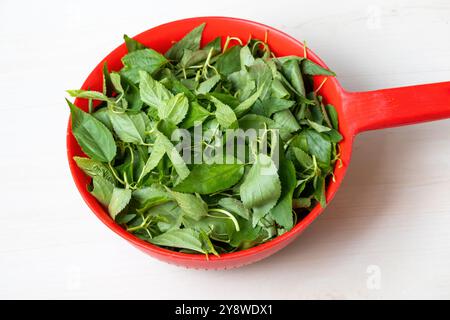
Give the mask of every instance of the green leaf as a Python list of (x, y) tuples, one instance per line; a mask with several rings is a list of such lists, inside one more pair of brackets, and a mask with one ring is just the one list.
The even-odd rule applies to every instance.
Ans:
[(251, 66), (255, 61), (255, 60), (248, 46), (243, 46), (240, 51), (240, 55), (241, 69), (245, 69), (245, 67)]
[(311, 75), (318, 75), (331, 76), (335, 76), (335, 73), (330, 70), (324, 68), (308, 59), (304, 59), (301, 63), (302, 67), (302, 71), (304, 74)]
[(324, 132), (327, 132), (331, 130), (331, 128), (327, 127), (312, 121), (308, 120), (305, 121), (310, 125), (311, 129), (312, 128), (318, 132), (320, 133)]
[(309, 208), (311, 205), (311, 199), (309, 198), (296, 198), (298, 199), (293, 199), (293, 208)]
[(230, 244), (234, 247), (238, 248), (242, 250), (249, 248), (255, 245), (260, 242), (259, 239), (262, 229), (260, 226), (253, 226), (251, 220), (238, 219), (240, 227), (240, 232), (234, 232), (231, 239)]
[(74, 97), (88, 99), (104, 101), (110, 101), (110, 99), (102, 93), (101, 92), (85, 90), (68, 90), (66, 91), (70, 96)]
[(295, 58), (291, 59), (286, 59), (281, 61), (282, 65), (282, 72), (286, 78), (295, 90), (297, 94), (304, 97), (306, 94), (305, 87), (302, 75), (300, 68), (298, 59)]
[(197, 93), (200, 94), (205, 94), (211, 91), (214, 86), (221, 80), (220, 75), (214, 75), (214, 76), (209, 78), (201, 83), (197, 89)]
[(129, 53), (122, 58), (122, 62), (125, 67), (120, 71), (121, 75), (128, 79), (133, 83), (137, 83), (140, 81), (140, 77), (139, 73), (144, 71), (152, 74), (157, 71), (161, 69), (168, 61), (165, 57), (156, 51), (151, 49), (144, 49), (135, 51)]
[(316, 157), (321, 167), (329, 167), (331, 159), (331, 142), (322, 135), (314, 130), (309, 129), (305, 131), (308, 146), (310, 153)]
[(273, 78), (273, 73), (268, 63), (264, 60), (258, 58), (249, 68), (249, 72), (251, 77), (256, 83), (257, 89), (259, 93), (259, 98), (263, 100), (269, 98), (270, 89)]
[(250, 211), (249, 209), (245, 207), (243, 203), (237, 199), (231, 198), (223, 198), (219, 200), (218, 205), (224, 208), (233, 213), (235, 213), (243, 218), (247, 220), (250, 218)]
[(209, 52), (209, 51), (212, 47), (213, 51), (213, 55), (214, 54), (220, 53), (222, 48), (221, 43), (221, 36), (218, 36), (203, 47), (204, 50)]
[(132, 192), (128, 189), (124, 189), (115, 187), (112, 193), (111, 200), (108, 206), (108, 211), (111, 216), (114, 220), (118, 213), (119, 213), (126, 207), (129, 202), (131, 198)]
[(113, 72), (110, 74), (111, 82), (116, 92), (123, 95), (125, 92), (122, 86), (121, 81), (120, 74), (115, 72)]
[(271, 119), (270, 118), (259, 115), (253, 114), (248, 114), (239, 119), (239, 127), (244, 130), (247, 130), (252, 128), (257, 130), (259, 129), (272, 128), (276, 127), (276, 122)]
[(114, 184), (115, 180), (115, 179), (108, 167), (104, 164), (98, 161), (89, 158), (79, 157), (76, 156), (73, 158), (79, 168), (83, 170), (84, 173), (93, 178), (93, 177), (98, 176), (104, 178)]
[(334, 106), (330, 104), (329, 104), (325, 106), (327, 113), (332, 125), (335, 130), (338, 130), (338, 125), (339, 127), (338, 120), (338, 114)]
[(175, 169), (179, 177), (179, 181), (181, 181), (185, 179), (190, 173), (190, 172), (183, 159), (168, 138), (161, 133), (157, 133), (157, 138), (158, 142), (162, 145), (171, 162)]
[(141, 135), (142, 128), (138, 128), (135, 123), (128, 114), (124, 113), (116, 113), (109, 109), (109, 116), (115, 132), (120, 139), (125, 142), (137, 144), (143, 144), (143, 138)]
[(248, 98), (240, 103), (234, 110), (235, 114), (240, 117), (242, 116), (252, 107), (259, 97), (262, 91), (258, 90)]
[(158, 110), (158, 112), (160, 119), (169, 119), (172, 123), (176, 125), (182, 121), (186, 115), (189, 107), (188, 99), (186, 97), (183, 93), (180, 93), (170, 98), (166, 103), (161, 105), (161, 106)]
[[(212, 212), (208, 214), (208, 216), (204, 217), (197, 221), (186, 217), (183, 218), (183, 225), (188, 228), (191, 228), (200, 232), (203, 232), (207, 234), (213, 239), (217, 241), (224, 242), (228, 242), (232, 236), (236, 229), (234, 222), (226, 215), (214, 212)], [(234, 217), (233, 220), (237, 220)]]
[(103, 95), (108, 96), (110, 96), (112, 92), (112, 85), (110, 75), (108, 69), (107, 63), (106, 60), (103, 64), (102, 73), (103, 79), (102, 87), (102, 91)]
[(156, 187), (158, 186), (152, 186), (150, 187), (144, 187), (133, 191), (132, 194), (133, 199), (137, 201), (137, 202), (140, 206), (144, 206), (146, 202), (150, 199), (158, 197), (169, 197), (169, 195), (167, 191), (161, 187), (161, 188)]
[(256, 89), (256, 82), (252, 78), (248, 71), (245, 68), (244, 70), (240, 70), (233, 73), (228, 76), (228, 79), (232, 84), (238, 98), (239, 98), (239, 102), (246, 100), (253, 94)]
[(225, 190), (236, 184), (241, 178), (244, 172), (243, 164), (195, 164), (192, 168), (189, 176), (180, 183), (173, 189), (176, 191), (190, 193), (209, 194)]
[(239, 104), (240, 103), (238, 99), (230, 94), (227, 93), (213, 92), (208, 95), (216, 98), (225, 104), (229, 105), (232, 109), (235, 109)]
[[(273, 118), (278, 127), (284, 129), (284, 131), (291, 133), (300, 130), (300, 126), (297, 121), (295, 117), (292, 114), (290, 110), (284, 110), (278, 112), (273, 115)], [(283, 139), (287, 138), (282, 135), (282, 139)]]
[(293, 146), (292, 149), (294, 153), (296, 159), (301, 167), (305, 169), (312, 168), (313, 166), (313, 160), (310, 155), (309, 155), (301, 149)]
[(182, 211), (184, 215), (193, 219), (197, 221), (203, 217), (207, 215), (208, 209), (207, 204), (203, 201), (201, 197), (191, 194), (178, 192), (169, 190), (169, 192), (178, 204)]
[(155, 142), (149, 157), (144, 166), (140, 176), (138, 179), (139, 182), (149, 173), (157, 166), (163, 157), (166, 151), (165, 144), (164, 146), (163, 140), (163, 136), (161, 135), (162, 136), (158, 136)]
[(158, 121), (156, 126), (157, 130), (163, 134), (167, 137), (171, 137), (173, 133), (177, 128), (177, 126), (171, 121), (162, 119)]
[(139, 87), (137, 86), (133, 83), (125, 78), (122, 78), (126, 84), (125, 85), (125, 98), (127, 102), (128, 106), (129, 109), (133, 111), (138, 111), (142, 109), (143, 105), (143, 101), (141, 100)]
[(72, 124), (72, 132), (83, 151), (85, 153), (94, 160), (102, 162), (109, 162), (116, 156), (116, 145), (113, 136), (106, 126), (104, 125), (94, 117), (80, 109), (67, 100), (66, 100), (71, 110)]
[(325, 133), (330, 137), (330, 141), (333, 143), (337, 143), (341, 141), (343, 138), (343, 137), (337, 130), (333, 129)]
[(185, 49), (188, 49), (193, 51), (199, 49), (203, 30), (205, 26), (205, 22), (191, 31), (187, 34), (180, 40), (173, 45), (166, 53), (166, 57), (170, 59), (179, 61), (182, 57)]
[(128, 52), (132, 52), (146, 48), (146, 46), (139, 42), (131, 38), (125, 34), (123, 37), (127, 48)]
[(290, 230), (293, 226), (292, 202), (293, 194), (297, 182), (296, 177), (295, 168), (293, 164), (290, 160), (284, 159), (280, 163), (279, 174), (281, 182), (281, 195), (279, 201), (275, 207), (271, 209), (270, 213), (276, 222), (287, 230)]
[(169, 202), (173, 201), (173, 198), (166, 193), (167, 194), (157, 195), (152, 195), (146, 199), (142, 207), (136, 210), (139, 213), (145, 214), (149, 212), (149, 210), (166, 203)]
[(202, 123), (211, 113), (206, 109), (201, 106), (198, 102), (194, 101), (191, 104), (186, 116), (181, 125), (182, 128), (188, 129), (192, 127), (197, 123)]
[(275, 113), (285, 110), (289, 109), (294, 106), (295, 102), (295, 101), (277, 98), (271, 98), (260, 102), (259, 105), (255, 105), (252, 111), (258, 114), (268, 117), (272, 116)]
[(153, 207), (149, 209), (147, 214), (158, 219), (157, 226), (161, 232), (166, 232), (172, 230), (179, 229), (181, 225), (183, 216), (180, 208), (176, 202), (172, 201)]
[(314, 193), (314, 197), (320, 204), (322, 208), (325, 208), (326, 206), (326, 200), (325, 189), (326, 191), (325, 184), (325, 179), (321, 176), (319, 176), (316, 181), (315, 189)]
[(180, 248), (187, 249), (195, 251), (202, 253), (206, 253), (203, 247), (203, 244), (200, 238), (199, 232), (187, 228), (181, 229), (171, 230), (164, 233), (149, 240), (152, 243), (161, 246)]
[(186, 73), (186, 68), (203, 63), (206, 60), (209, 53), (209, 50), (198, 50), (194, 51), (187, 49), (185, 49), (182, 57), (179, 64), (184, 68)]
[(299, 148), (308, 154), (309, 150), (307, 141), (307, 137), (306, 130), (302, 130), (304, 131), (301, 131), (291, 139), (291, 141), (289, 145), (291, 147), (295, 147)]
[(219, 256), (219, 255), (215, 249), (208, 235), (205, 231), (201, 230), (199, 233), (200, 237), (201, 240), (203, 245), (202, 246), (207, 253), (211, 253), (217, 256)]
[(271, 93), (272, 97), (283, 99), (288, 99), (290, 98), (290, 94), (288, 90), (285, 87), (280, 79), (274, 78), (271, 85)]
[(173, 77), (170, 77), (170, 78), (165, 85), (171, 90), (173, 94), (184, 93), (184, 94), (188, 99), (188, 100), (192, 102), (196, 99), (196, 95), (179, 80)]
[(114, 188), (114, 184), (108, 180), (101, 176), (94, 176), (93, 179), (93, 189), (91, 193), (102, 205), (107, 206), (108, 206), (111, 200), (113, 193)]
[(144, 112), (140, 112), (136, 114), (134, 113), (130, 113), (129, 116), (134, 125), (142, 139), (144, 140), (145, 136), (145, 132), (147, 128), (150, 124), (149, 125), (149, 120), (147, 116)]
[(159, 82), (155, 80), (146, 72), (140, 71), (139, 73), (140, 77), (140, 81), (139, 86), (140, 90), (140, 94), (142, 101), (151, 107), (153, 107), (159, 110), (165, 108), (165, 104), (169, 99), (173, 97), (172, 93), (167, 89)]
[(232, 109), (227, 105), (223, 103), (218, 99), (213, 96), (210, 96), (210, 99), (214, 104), (216, 108), (215, 115), (219, 124), (225, 128), (236, 128), (237, 126), (237, 119), (236, 115)]
[(95, 111), (95, 112), (91, 114), (93, 116), (102, 123), (111, 131), (113, 131), (112, 123), (111, 122), (108, 113), (108, 109), (106, 108), (102, 108)]
[(257, 91), (253, 94), (247, 99), (241, 102), (234, 110), (237, 116), (240, 117), (246, 113), (255, 103), (258, 99), (265, 96), (269, 89), (272, 81), (272, 74), (269, 67), (261, 60), (259, 58), (252, 66), (250, 69), (250, 72), (257, 85)]
[(254, 164), (253, 164), (240, 188), (240, 193), (241, 199), (247, 209), (253, 209), (253, 226), (255, 226), (263, 216), (267, 214), (276, 204), (281, 194), (281, 186), (276, 167), (272, 159), (264, 154), (259, 154), (256, 158)]
[(240, 52), (241, 46), (236, 45), (230, 48), (217, 58), (216, 67), (220, 74), (227, 76), (233, 73), (234, 72), (239, 71), (241, 67), (240, 60)]

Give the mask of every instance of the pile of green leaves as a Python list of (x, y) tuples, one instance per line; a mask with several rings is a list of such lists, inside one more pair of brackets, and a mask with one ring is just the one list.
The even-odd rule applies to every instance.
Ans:
[[(297, 56), (275, 57), (265, 42), (251, 38), (244, 46), (239, 39), (227, 37), (223, 50), (220, 37), (200, 47), (204, 24), (197, 27), (176, 43), (163, 55), (126, 36), (125, 41), (129, 52), (122, 58), (123, 68), (117, 72), (108, 72), (106, 64), (104, 70), (103, 91), (69, 90), (70, 96), (89, 99), (89, 112), (84, 112), (68, 101), (72, 118), (72, 132), (87, 157), (74, 157), (77, 164), (92, 180), (87, 189), (106, 208), (113, 219), (129, 232), (151, 243), (174, 250), (191, 253), (218, 254), (249, 248), (269, 240), (289, 230), (317, 204), (326, 205), (325, 192), (327, 180), (332, 177), (334, 165), (339, 158), (337, 144), (342, 138), (338, 131), (337, 113), (332, 105), (325, 105), (313, 87), (312, 75), (334, 76), (333, 72), (323, 68), (306, 58)], [(203, 132), (211, 129), (222, 132), (229, 128), (279, 130), (279, 167), (275, 163), (271, 134), (265, 135), (271, 150), (270, 154), (259, 153), (247, 146), (254, 157), (254, 161), (236, 161), (232, 164), (186, 164), (170, 139), (172, 133), (177, 127), (193, 131), (195, 123), (201, 123)], [(213, 143), (207, 136), (199, 144), (204, 147)], [(98, 105), (94, 110), (92, 101), (97, 101)]]

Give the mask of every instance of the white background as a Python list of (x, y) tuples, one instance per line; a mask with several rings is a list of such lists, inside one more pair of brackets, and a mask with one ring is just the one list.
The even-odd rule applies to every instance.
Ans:
[(65, 89), (78, 88), (95, 65), (121, 42), (122, 33), (134, 35), (161, 23), (185, 17), (208, 15), (236, 16), (266, 23), (303, 40), (336, 72), (341, 83), (346, 89), (358, 91), (450, 80), (450, 2), (446, 0), (400, 1), (260, 1), (92, 1), (0, 1), (0, 198), (0, 298), (135, 298), (139, 299), (210, 298), (276, 299), (285, 298), (450, 298), (450, 120), (362, 134), (356, 141), (353, 161), (341, 190), (324, 214), (294, 243), (279, 253), (257, 264), (229, 271), (195, 271), (167, 265), (139, 252), (102, 225), (84, 203), (76, 190), (70, 175), (65, 152), (65, 133), (69, 111), (64, 101)]

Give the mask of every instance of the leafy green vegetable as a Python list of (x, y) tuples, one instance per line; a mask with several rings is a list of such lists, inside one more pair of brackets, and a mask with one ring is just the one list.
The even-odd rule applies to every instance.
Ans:
[(67, 90), (67, 93), (73, 97), (96, 100), (103, 101), (109, 101), (110, 99), (102, 93), (94, 91), (78, 90)]
[(256, 158), (244, 181), (240, 187), (241, 200), (246, 208), (253, 209), (253, 225), (255, 226), (259, 221), (263, 217), (268, 213), (271, 208), (275, 206), (281, 194), (281, 186), (276, 167), (272, 159), (264, 154), (259, 154)]
[(326, 106), (326, 110), (328, 114), (328, 116), (334, 129), (338, 130), (338, 114), (334, 106), (329, 104), (327, 105)]
[(114, 188), (114, 184), (108, 180), (100, 176), (94, 176), (93, 179), (93, 188), (91, 192), (92, 195), (101, 203), (105, 206), (108, 206), (111, 200), (113, 193)]
[(184, 128), (188, 129), (192, 127), (197, 123), (202, 123), (211, 113), (197, 102), (193, 101), (191, 104), (186, 116), (181, 125), (182, 128)]
[(206, 23), (204, 23), (194, 29), (181, 39), (177, 42), (167, 51), (166, 55), (169, 59), (174, 60), (179, 60), (182, 58), (183, 54), (186, 49), (194, 51), (199, 49), (201, 40), (202, 33)]
[(143, 168), (140, 176), (138, 180), (138, 182), (140, 182), (142, 178), (153, 170), (159, 163), (163, 157), (166, 152), (166, 148), (164, 143), (165, 141), (164, 137), (161, 134), (155, 141), (154, 146)]
[(112, 183), (115, 183), (115, 179), (108, 167), (104, 164), (102, 163), (89, 158), (79, 157), (74, 157), (74, 159), (79, 168), (83, 170), (86, 174), (93, 178), (97, 176), (101, 177), (107, 180)]
[(140, 79), (139, 87), (140, 89), (140, 94), (142, 101), (148, 105), (148, 106), (156, 108), (158, 110), (165, 108), (165, 104), (169, 99), (173, 97), (172, 93), (159, 82), (153, 79), (149, 73), (143, 71), (139, 71)]
[(151, 49), (140, 49), (142, 50), (132, 51), (122, 58), (122, 62), (124, 66), (120, 73), (126, 78), (135, 83), (139, 82), (139, 72), (143, 71), (147, 72), (151, 74), (159, 70), (168, 63), (167, 59), (159, 53)]
[(72, 132), (74, 136), (84, 152), (92, 159), (102, 162), (109, 162), (116, 156), (116, 145), (113, 137), (110, 131), (99, 121), (94, 117), (78, 108), (67, 100), (71, 111), (72, 121)]
[(119, 113), (109, 110), (109, 117), (115, 132), (121, 141), (125, 142), (139, 144), (143, 144), (143, 138), (138, 127), (134, 121), (132, 120), (131, 116), (125, 113)]
[(302, 70), (303, 74), (310, 75), (318, 75), (331, 76), (335, 76), (335, 73), (329, 70), (324, 68), (319, 65), (308, 59), (304, 59), (301, 63), (302, 63)]
[(203, 23), (174, 44), (164, 55), (125, 35), (124, 40), (128, 53), (122, 58), (123, 68), (111, 70), (104, 63), (102, 91), (68, 90), (70, 96), (87, 100), (90, 112), (84, 112), (68, 101), (72, 118), (72, 133), (86, 156), (73, 157), (76, 164), (90, 179), (87, 189), (109, 213), (116, 223), (140, 239), (175, 251), (216, 255), (251, 248), (290, 230), (317, 205), (326, 206), (326, 188), (339, 157), (338, 143), (342, 140), (336, 109), (316, 93), (312, 79), (314, 75), (333, 76), (332, 72), (306, 58), (294, 56), (276, 57), (265, 42), (252, 38), (244, 45), (240, 39), (227, 37), (223, 49), (220, 36), (202, 47)]
[(128, 52), (132, 52), (146, 48), (144, 45), (137, 41), (133, 39), (126, 35), (123, 36)]
[(212, 77), (207, 79), (201, 83), (200, 84), (197, 90), (197, 93), (201, 94), (205, 94), (211, 91), (214, 86), (221, 80), (220, 75), (216, 75)]
[(225, 190), (236, 184), (241, 178), (244, 172), (244, 168), (243, 164), (199, 164), (194, 166), (189, 175), (189, 176), (176, 186), (174, 190), (182, 192), (192, 193), (207, 194)]
[(319, 162), (326, 166), (330, 164), (331, 160), (332, 143), (327, 139), (326, 139), (324, 135), (308, 128), (305, 132), (309, 150), (310, 153), (317, 158)]
[(170, 247), (187, 249), (202, 253), (207, 253), (203, 247), (199, 232), (188, 228), (183, 228), (185, 229), (180, 229), (168, 231), (162, 234), (151, 239), (150, 240), (151, 243), (162, 246)]
[(245, 207), (241, 201), (233, 198), (223, 198), (219, 200), (218, 205), (230, 211), (231, 212), (235, 213), (243, 218), (247, 220), (250, 218), (250, 210)]
[(296, 57), (292, 58), (288, 57), (285, 59), (281, 60), (282, 68), (282, 72), (296, 93), (302, 96), (306, 95), (305, 91), (305, 87), (303, 77), (301, 73), (298, 59)]
[(241, 47), (237, 45), (232, 47), (224, 53), (217, 58), (216, 66), (217, 70), (222, 74), (226, 76), (230, 75), (234, 72), (239, 71), (241, 67), (240, 58), (240, 51)]
[(295, 177), (295, 168), (293, 164), (290, 160), (286, 159), (280, 163), (279, 174), (280, 174), (281, 186), (282, 188), (280, 198), (277, 204), (270, 212), (271, 215), (276, 222), (281, 226), (288, 230), (292, 228), (293, 226), (292, 203), (293, 193), (295, 189), (297, 181)]
[(158, 110), (158, 114), (160, 119), (169, 119), (172, 123), (176, 125), (182, 121), (186, 115), (189, 107), (188, 100), (183, 93), (180, 93), (166, 101)]
[(212, 96), (210, 98), (216, 107), (215, 115), (219, 124), (223, 126), (225, 128), (232, 128), (237, 126), (237, 119), (236, 115), (232, 109), (227, 105), (223, 103), (218, 99)]
[(271, 117), (274, 113), (289, 109), (295, 105), (295, 101), (277, 98), (270, 98), (260, 102), (259, 104), (254, 106), (253, 112), (256, 114), (260, 114), (267, 117)]
[(114, 188), (111, 196), (111, 200), (108, 206), (108, 209), (109, 213), (113, 219), (117, 216), (117, 214), (121, 212), (129, 202), (131, 198), (131, 194), (132, 194), (130, 189), (128, 189), (116, 188), (118, 187)]
[(187, 216), (195, 220), (199, 220), (203, 217), (207, 215), (208, 206), (201, 198), (201, 197), (196, 195), (171, 191), (170, 193), (178, 204), (185, 216)]
[(183, 159), (178, 152), (169, 139), (161, 133), (157, 133), (158, 140), (161, 144), (164, 149), (164, 150), (171, 162), (174, 168), (177, 173), (180, 180), (184, 180), (189, 174), (190, 172), (186, 164)]

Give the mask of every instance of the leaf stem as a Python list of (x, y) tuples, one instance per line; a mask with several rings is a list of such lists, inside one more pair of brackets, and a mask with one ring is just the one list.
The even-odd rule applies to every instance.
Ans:
[(328, 77), (324, 78), (324, 79), (318, 87), (314, 92), (315, 95), (316, 93), (316, 96), (321, 89), (325, 83), (328, 79)]
[(237, 41), (242, 47), (243, 45), (243, 43), (241, 39), (237, 37), (232, 37), (228, 36), (226, 40), (223, 48), (222, 53), (224, 53), (228, 48), (230, 41), (233, 40)]
[(88, 104), (88, 113), (91, 114), (92, 114), (93, 110), (93, 100), (91, 99), (89, 99)]
[[(236, 218), (229, 212), (225, 210), (217, 208), (213, 208), (208, 210), (208, 214), (210, 212), (216, 212), (224, 214), (233, 222), (236, 230), (237, 231), (239, 232), (240, 230), (239, 224)], [(222, 218), (212, 215), (212, 216), (210, 215), (211, 217), (218, 218)]]
[(119, 177), (116, 172), (114, 168), (112, 167), (111, 162), (108, 162), (108, 165), (113, 174), (117, 181), (119, 181), (122, 185), (126, 185), (126, 183), (120, 178)]

